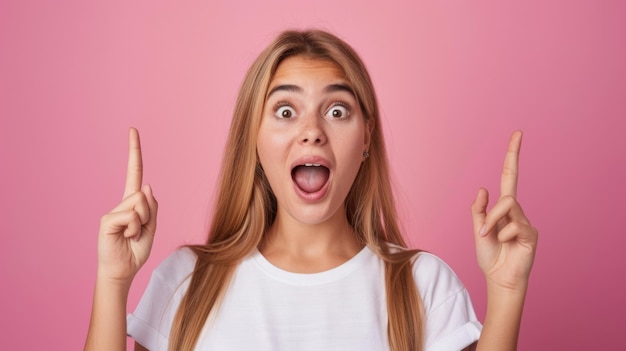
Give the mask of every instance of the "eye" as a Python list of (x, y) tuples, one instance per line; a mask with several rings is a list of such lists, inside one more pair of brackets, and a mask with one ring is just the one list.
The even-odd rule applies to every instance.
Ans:
[(279, 118), (290, 118), (296, 115), (295, 111), (291, 106), (287, 105), (281, 105), (283, 106), (278, 106), (275, 110), (275, 116)]
[(336, 119), (344, 118), (348, 117), (350, 112), (347, 106), (346, 106), (342, 103), (335, 103), (326, 113), (327, 117), (330, 117)]

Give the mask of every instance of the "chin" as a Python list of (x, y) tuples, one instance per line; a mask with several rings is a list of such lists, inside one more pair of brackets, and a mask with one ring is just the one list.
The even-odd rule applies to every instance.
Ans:
[(341, 204), (337, 207), (319, 203), (318, 204), (308, 205), (297, 205), (285, 214), (291, 217), (296, 221), (305, 225), (318, 225), (323, 224), (332, 220), (341, 213), (343, 213)]

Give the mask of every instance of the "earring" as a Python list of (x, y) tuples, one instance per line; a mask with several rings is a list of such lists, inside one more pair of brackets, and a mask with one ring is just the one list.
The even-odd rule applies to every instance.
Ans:
[(368, 158), (369, 157), (369, 153), (366, 149), (363, 153), (363, 157), (366, 158)]

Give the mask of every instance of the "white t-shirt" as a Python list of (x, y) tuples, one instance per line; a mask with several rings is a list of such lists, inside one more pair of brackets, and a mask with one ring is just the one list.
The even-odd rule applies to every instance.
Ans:
[[(388, 350), (386, 296), (384, 285), (384, 263), (366, 246), (354, 257), (340, 266), (321, 273), (301, 274), (288, 272), (273, 266), (257, 249), (238, 266), (222, 303), (212, 312), (200, 336), (196, 350), (269, 350), (273, 351), (292, 350), (338, 350), (345, 351)], [(460, 350), (477, 340), (482, 327), (476, 318), (468, 293), (457, 277), (443, 261), (430, 253), (419, 253), (413, 267), (415, 281), (424, 303), (425, 317), (425, 351)], [(167, 350), (172, 320), (187, 287), (197, 258), (189, 249), (180, 249), (165, 259), (153, 273), (151, 280), (135, 312), (128, 316), (128, 335), (151, 351)]]

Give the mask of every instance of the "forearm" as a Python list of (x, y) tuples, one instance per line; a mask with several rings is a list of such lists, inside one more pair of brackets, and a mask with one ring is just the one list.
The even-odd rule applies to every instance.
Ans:
[(126, 310), (127, 300), (130, 284), (121, 284), (113, 282), (109, 282), (99, 278), (96, 283), (90, 324), (85, 346), (85, 350), (104, 350), (121, 351), (126, 350)]
[(477, 347), (477, 351), (502, 351), (517, 350), (517, 344), (523, 308), (527, 289), (526, 288), (514, 291), (488, 286), (488, 294), (487, 311), (481, 335)]

